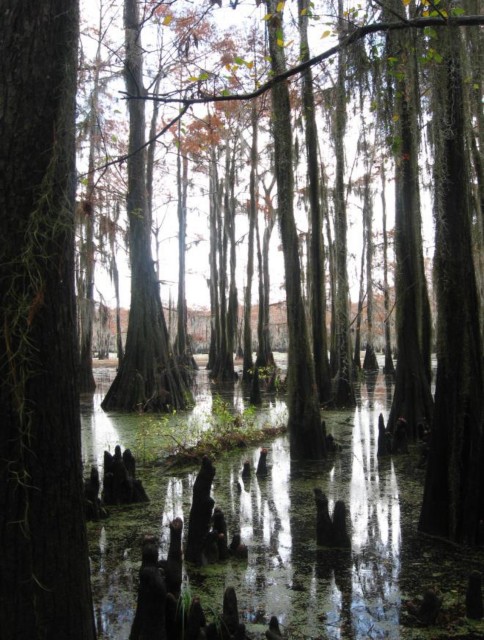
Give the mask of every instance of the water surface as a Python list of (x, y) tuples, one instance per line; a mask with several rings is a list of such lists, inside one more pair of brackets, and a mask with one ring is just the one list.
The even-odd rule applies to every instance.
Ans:
[[(263, 443), (268, 448), (269, 476), (261, 480), (253, 474), (249, 483), (239, 477), (244, 461), (249, 460), (255, 472), (260, 446), (229, 452), (214, 461), (216, 472), (211, 495), (226, 515), (229, 537), (238, 531), (249, 550), (248, 561), (232, 560), (198, 569), (185, 567), (183, 588), (199, 596), (208, 618), (221, 613), (223, 591), (230, 585), (236, 590), (241, 618), (251, 638), (263, 638), (270, 616), (276, 615), (287, 638), (308, 640), (322, 638), (334, 639), (451, 637), (411, 626), (403, 601), (422, 595), (425, 589), (435, 585), (445, 592), (445, 604), (451, 612), (463, 601), (468, 573), (474, 568), (484, 570), (483, 553), (458, 548), (424, 538), (416, 533), (425, 470), (418, 468), (419, 452), (416, 445), (409, 455), (377, 460), (378, 414), (388, 417), (393, 385), (381, 375), (358, 384), (358, 405), (354, 410), (322, 413), (328, 429), (342, 449), (323, 462), (299, 463), (291, 460), (286, 435)], [(163, 457), (175, 442), (192, 442), (195, 434), (214, 425), (210, 412), (215, 392), (221, 394), (235, 412), (242, 412), (248, 401), (241, 383), (228, 391), (213, 388), (204, 369), (199, 372), (195, 391), (197, 406), (193, 410), (168, 417), (130, 416), (104, 413), (99, 404), (114, 372), (107, 370), (96, 372), (100, 384), (97, 393), (82, 400), (83, 453), (86, 470), (94, 463), (102, 470), (103, 450), (113, 451), (117, 443), (136, 452), (140, 476), (151, 499), (150, 504), (111, 508), (109, 520), (89, 524), (90, 549), (97, 624), (100, 638), (123, 640), (128, 638), (136, 601), (137, 576), (140, 563), (140, 542), (145, 533), (155, 533), (161, 541), (161, 557), (167, 557), (168, 522), (179, 515), (187, 525), (193, 486), (199, 466), (174, 474), (164, 466), (141, 465)], [(315, 544), (316, 514), (313, 493), (316, 486), (328, 496), (331, 514), (335, 502), (342, 499), (348, 507), (352, 542), (351, 552), (322, 549)], [(279, 423), (285, 420), (285, 406), (283, 397), (266, 397), (257, 419)]]

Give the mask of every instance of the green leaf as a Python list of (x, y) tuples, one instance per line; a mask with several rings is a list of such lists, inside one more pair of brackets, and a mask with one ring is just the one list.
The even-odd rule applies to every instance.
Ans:
[(424, 30), (424, 35), (425, 35), (433, 39), (437, 38), (437, 33), (435, 29), (431, 27), (425, 27)]

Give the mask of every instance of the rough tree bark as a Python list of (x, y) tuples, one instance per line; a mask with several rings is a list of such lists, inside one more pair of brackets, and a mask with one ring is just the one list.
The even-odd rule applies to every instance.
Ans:
[(469, 156), (466, 147), (466, 119), (461, 36), (458, 28), (450, 25), (439, 32), (440, 50), (445, 59), (434, 77), (434, 105), (433, 142), (435, 158), (434, 168), (436, 244), (435, 267), (438, 310), (437, 341), (437, 370), (434, 419), (424, 495), (419, 526), (420, 530), (468, 544), (483, 543), (478, 533), (484, 514), (484, 406), (482, 400), (484, 396), (483, 351), (475, 269), (472, 253)]
[[(299, 257), (298, 238), (293, 209), (294, 186), (292, 128), (291, 124), (289, 95), (287, 83), (281, 82), (273, 87), (271, 94), (272, 98), (272, 133), (275, 147), (274, 151), (276, 181), (278, 192), (278, 216), (284, 256), (289, 344), (288, 353), (288, 427), (290, 442), (291, 456), (296, 459), (322, 459), (326, 454), (326, 446), (321, 425), (318, 393), (314, 371), (314, 365), (309, 346), (309, 340), (301, 290), (301, 271)], [(285, 69), (284, 49), (281, 43), (283, 36), (281, 5), (275, 0), (268, 0), (267, 9), (270, 16), (267, 21), (272, 70), (276, 75)]]
[(84, 518), (78, 384), (78, 353), (74, 285), (75, 127), (75, 103), (79, 14), (76, 0), (50, 0), (22, 3), (11, 0), (2, 3), (0, 18), (0, 138), (0, 237), (0, 411), (2, 426), (0, 434), (0, 606), (1, 637), (22, 640), (69, 638), (73, 640), (94, 640), (95, 632), (90, 586), (88, 552)]

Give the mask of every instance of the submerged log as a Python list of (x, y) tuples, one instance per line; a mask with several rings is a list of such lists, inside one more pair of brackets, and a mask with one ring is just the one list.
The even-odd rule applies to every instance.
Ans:
[(202, 554), (210, 528), (211, 519), (214, 502), (210, 495), (212, 482), (216, 471), (208, 457), (204, 456), (201, 467), (194, 484), (192, 504), (189, 517), (188, 532), (186, 550), (185, 556), (187, 561), (198, 565), (202, 564)]

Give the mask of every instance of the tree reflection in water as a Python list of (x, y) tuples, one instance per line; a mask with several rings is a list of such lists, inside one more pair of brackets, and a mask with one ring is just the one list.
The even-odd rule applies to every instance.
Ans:
[[(255, 476), (260, 447), (232, 452), (215, 461), (216, 473), (212, 486), (212, 497), (225, 513), (229, 538), (238, 531), (249, 550), (248, 561), (232, 559), (202, 568), (184, 566), (184, 588), (199, 596), (206, 610), (221, 612), (225, 587), (235, 587), (242, 620), (252, 638), (263, 638), (271, 615), (276, 615), (286, 636), (292, 640), (326, 638), (360, 639), (367, 638), (408, 638), (399, 622), (401, 609), (402, 504), (402, 489), (408, 488), (408, 463), (396, 458), (377, 459), (378, 414), (388, 415), (391, 381), (382, 375), (360, 384), (357, 408), (348, 412), (323, 412), (327, 430), (341, 446), (341, 450), (322, 462), (314, 463), (290, 461), (288, 439), (282, 436), (266, 444), (270, 469), (266, 479)], [(89, 524), (95, 604), (99, 629), (104, 638), (120, 640), (128, 637), (136, 600), (137, 576), (140, 560), (140, 539), (145, 532), (156, 533), (161, 539), (161, 555), (166, 558), (169, 538), (168, 523), (176, 516), (183, 518), (185, 539), (197, 466), (173, 476), (162, 467), (139, 469), (140, 476), (151, 498), (150, 505), (113, 510), (109, 519), (101, 524)], [(318, 548), (315, 541), (316, 513), (313, 491), (317, 486), (327, 495), (331, 514), (336, 500), (344, 500), (351, 524), (352, 550), (348, 551)], [(83, 411), (83, 443), (85, 458), (99, 459), (105, 446), (100, 430), (103, 424), (108, 438), (118, 437), (123, 448), (132, 446), (137, 431), (129, 417), (99, 415), (94, 407)], [(201, 371), (197, 389), (203, 403), (210, 404), (210, 386), (205, 372)], [(266, 418), (284, 412), (284, 404), (278, 399), (260, 411)], [(415, 531), (418, 511), (406, 509), (406, 531)], [(240, 387), (226, 396), (240, 409), (246, 395)], [(413, 502), (418, 504), (423, 474), (411, 487)], [(248, 459), (252, 470), (251, 478), (243, 481), (240, 470)], [(197, 420), (204, 418), (198, 409)]]

